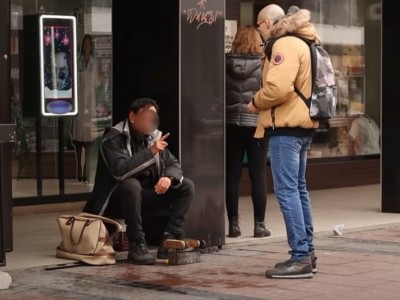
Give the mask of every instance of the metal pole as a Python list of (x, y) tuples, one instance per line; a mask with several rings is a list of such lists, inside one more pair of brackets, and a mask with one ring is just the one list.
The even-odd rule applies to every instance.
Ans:
[(65, 184), (64, 163), (64, 118), (60, 117), (58, 119), (58, 148), (58, 165), (59, 175), (58, 173), (59, 179), (59, 194), (64, 196), (65, 192)]
[(37, 196), (39, 197), (43, 196), (43, 192), (42, 163), (42, 157), (41, 153), (42, 149), (42, 135), (41, 120), (41, 116), (36, 117), (36, 160), (37, 180)]

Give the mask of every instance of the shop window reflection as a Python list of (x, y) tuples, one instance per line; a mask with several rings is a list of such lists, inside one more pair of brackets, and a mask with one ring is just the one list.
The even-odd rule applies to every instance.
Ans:
[[(11, 40), (11, 96), (12, 118), (18, 125), (19, 142), (14, 146), (12, 170), (13, 182), (13, 198), (47, 196), (62, 196), (62, 194), (79, 194), (91, 192), (96, 167), (98, 146), (105, 128), (112, 125), (112, 54), (111, 11), (112, 1), (80, 0), (65, 1), (61, 0), (38, 1), (18, 0), (11, 0), (10, 30)], [(38, 176), (36, 150), (38, 132), (36, 118), (22, 117), (22, 104), (25, 97), (30, 97), (22, 92), (22, 71), (29, 66), (23, 66), (23, 51), (27, 51), (23, 41), (24, 26), (22, 18), (26, 15), (32, 15), (41, 13), (75, 16), (77, 21), (77, 34), (78, 42), (87, 33), (93, 35), (93, 52), (98, 64), (101, 80), (95, 91), (95, 101), (92, 106), (92, 111), (90, 119), (91, 126), (90, 133), (93, 137), (93, 146), (90, 151), (90, 166), (88, 172), (88, 179), (86, 184), (77, 182), (76, 158), (74, 146), (71, 137), (71, 127), (74, 117), (64, 117), (62, 122), (63, 165), (61, 171), (58, 162), (60, 123), (55, 119), (41, 117), (40, 122), (42, 141), (39, 148), (41, 152), (42, 189), (38, 190), (37, 180)], [(61, 175), (64, 179), (64, 192), (59, 189)], [(75, 51), (79, 52), (80, 44), (79, 42)]]
[[(381, 22), (379, 16), (380, 1), (340, 0), (335, 1), (327, 0), (296, 0), (290, 1), (278, 0), (274, 2), (287, 10), (291, 4), (310, 10), (312, 20), (323, 43), (325, 48), (330, 55), (335, 72), (338, 91), (338, 99), (337, 116), (328, 121), (321, 122), (309, 153), (309, 158), (349, 157), (371, 155), (375, 157), (380, 154), (380, 79), (380, 52), (379, 47)], [(247, 25), (254, 25), (258, 12), (265, 6), (265, 2), (257, 0), (247, 1), (242, 1), (240, 16), (247, 16), (238, 20), (238, 26)], [(374, 7), (374, 18), (368, 15), (370, 5)]]

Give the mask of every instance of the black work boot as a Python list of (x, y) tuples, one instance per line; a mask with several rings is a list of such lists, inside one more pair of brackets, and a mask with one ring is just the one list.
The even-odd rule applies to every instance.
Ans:
[(264, 220), (260, 221), (260, 220), (255, 219), (254, 232), (254, 237), (258, 238), (267, 237), (271, 235), (271, 232), (266, 228)]
[(308, 279), (313, 277), (312, 268), (311, 258), (307, 257), (300, 261), (289, 260), (284, 263), (277, 268), (266, 270), (265, 274), (267, 278), (280, 279)]
[(241, 231), (239, 225), (239, 217), (237, 216), (229, 219), (229, 232), (228, 237), (237, 237), (241, 236)]
[[(310, 252), (310, 256), (312, 265), (312, 270), (313, 274), (316, 274), (318, 272), (317, 265), (317, 260), (319, 258), (315, 255), (315, 251), (314, 250)], [(275, 268), (279, 268), (286, 264), (290, 263), (290, 260), (292, 259), (288, 259), (288, 260), (281, 262), (276, 263)], [(291, 254), (291, 251), (289, 251), (289, 254)]]
[(145, 239), (144, 238), (140, 238), (140, 239), (134, 241), (130, 243), (129, 248), (128, 257), (128, 261), (129, 261), (135, 264), (142, 265), (150, 265), (155, 264), (155, 257), (151, 254), (148, 251), (148, 250)]

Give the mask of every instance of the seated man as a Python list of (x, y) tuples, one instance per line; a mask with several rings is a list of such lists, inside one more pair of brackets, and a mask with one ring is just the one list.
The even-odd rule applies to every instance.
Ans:
[[(165, 141), (169, 133), (161, 137), (161, 132), (157, 130), (158, 124), (158, 114), (159, 107), (155, 101), (149, 98), (140, 98), (132, 103), (128, 111), (128, 118), (110, 129), (104, 136), (99, 151), (98, 163), (94, 187), (92, 192), (84, 208), (84, 212), (114, 217), (120, 215), (125, 218), (127, 235), (129, 242), (129, 249), (128, 260), (137, 264), (154, 264), (156, 258), (148, 252), (142, 225), (141, 214), (165, 208), (169, 209), (169, 218), (164, 233), (163, 240), (167, 238), (183, 239), (185, 216), (189, 208), (194, 195), (194, 184), (188, 179), (183, 177), (181, 168), (176, 158), (166, 149), (168, 145)], [(168, 251), (161, 246), (157, 253), (158, 258), (166, 258)]]

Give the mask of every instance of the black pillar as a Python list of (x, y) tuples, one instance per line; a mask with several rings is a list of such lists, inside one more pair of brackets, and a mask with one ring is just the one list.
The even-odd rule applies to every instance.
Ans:
[(224, 85), (224, 0), (203, 1), (193, 0), (173, 0), (169, 1), (142, 1), (139, 6), (135, 1), (113, 1), (113, 53), (114, 59), (113, 76), (113, 122), (117, 123), (126, 117), (126, 109), (133, 99), (146, 96), (155, 98), (161, 107), (160, 117), (161, 121), (160, 128), (163, 132), (170, 132), (169, 148), (176, 156), (180, 157), (184, 175), (193, 180), (196, 186), (196, 196), (187, 218), (187, 237), (204, 239), (210, 245), (222, 245), (224, 241)]
[(400, 103), (399, 99), (400, 91), (400, 59), (398, 41), (400, 34), (400, 26), (398, 26), (398, 13), (400, 10), (400, 1), (382, 0), (382, 92), (382, 156), (381, 160), (382, 176), (382, 212), (400, 213), (400, 141), (399, 137), (400, 131)]
[(382, 45), (378, 41), (382, 38), (381, 7), (381, 0), (358, 0), (357, 7), (364, 8), (365, 18), (364, 34), (365, 40), (365, 102), (365, 113), (379, 125), (381, 122), (381, 64), (382, 63), (381, 59), (382, 55), (381, 50)]
[(206, 1), (202, 7), (199, 0), (181, 1), (181, 79), (180, 83), (181, 91), (181, 156), (184, 173), (189, 177), (193, 179), (196, 185), (196, 200), (192, 205), (188, 216), (187, 231), (194, 236), (199, 237), (214, 245), (222, 245), (225, 241), (225, 233), (224, 214), (225, 210), (224, 193), (225, 186), (224, 179), (224, 113), (225, 107), (224, 94), (225, 86), (224, 73), (225, 69), (224, 56), (224, 0), (218, 0)]
[[(10, 144), (3, 144), (0, 159), (0, 168), (1, 172), (0, 177), (0, 230), (0, 257), (0, 265), (5, 264), (5, 255), (4, 250), (8, 251), (12, 250), (12, 194), (11, 167), (11, 148)], [(10, 1), (0, 1), (0, 124), (4, 124), (11, 123), (10, 83)]]
[(159, 128), (164, 132), (170, 132), (171, 136), (168, 139), (170, 150), (177, 154), (179, 150), (179, 79), (179, 1), (141, 1), (139, 6), (135, 1), (113, 1), (113, 124), (117, 123), (126, 118), (126, 112), (129, 105), (134, 99), (141, 97), (150, 97), (155, 99), (161, 107), (160, 116), (161, 123)]

